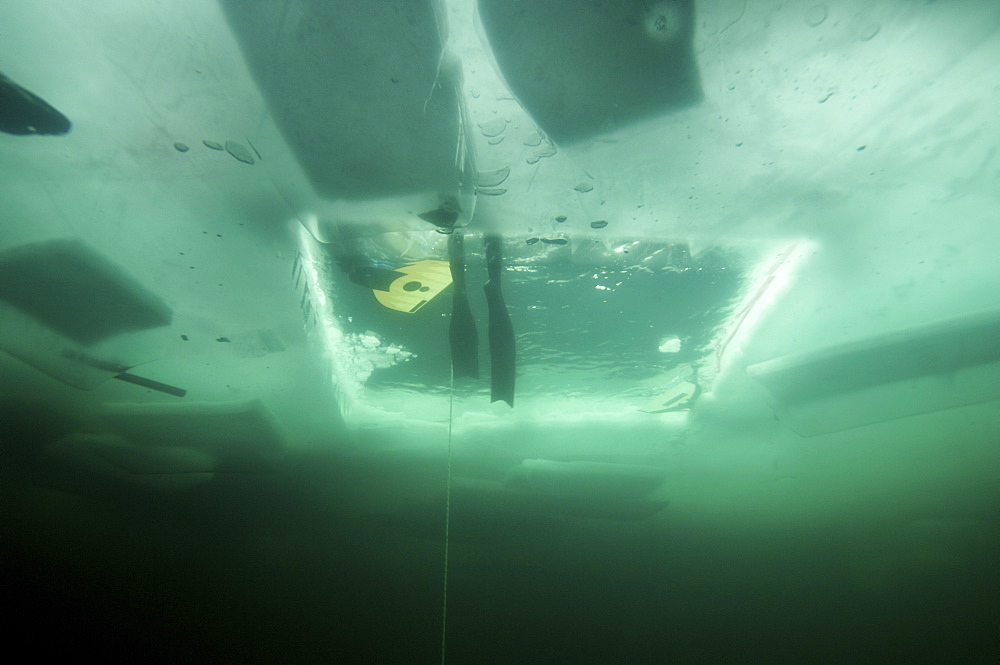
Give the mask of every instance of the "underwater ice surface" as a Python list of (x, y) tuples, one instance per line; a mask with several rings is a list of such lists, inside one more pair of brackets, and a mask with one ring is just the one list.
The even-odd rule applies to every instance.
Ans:
[[(995, 339), (998, 299), (998, 6), (990, 0), (797, 2), (718, 0), (637, 3), (633, 19), (616, 21), (629, 3), (550, 2), (545, 10), (570, 13), (553, 34), (505, 53), (561, 85), (557, 113), (527, 112), (505, 81), (476, 5), (527, 11), (537, 3), (281, 2), (256, 4), (261, 34), (231, 19), (238, 2), (66, 2), (3, 2), (1, 72), (73, 121), (65, 135), (0, 135), (0, 264), (11, 282), (0, 286), (0, 552), (11, 643), (63, 661), (100, 653), (110, 662), (441, 662), (458, 663), (993, 662), (1000, 637), (1000, 416)], [(481, 380), (449, 381), (447, 289), (414, 315), (388, 310), (336, 263), (337, 249), (401, 232), (406, 241), (364, 258), (446, 259), (445, 240), (421, 215), (444, 220), (456, 211), (467, 235), (468, 289), (479, 332)], [(688, 8), (700, 100), (666, 113), (629, 116), (586, 86), (622, 51), (599, 48), (603, 39), (676, 39)], [(315, 194), (314, 183), (363, 172), (362, 182), (439, 182), (416, 151), (426, 118), (462, 118), (465, 144), (435, 143), (437, 161), (473, 156), (456, 190), (336, 201)], [(504, 237), (503, 289), (519, 346), (515, 408), (490, 401), (483, 233)], [(172, 310), (172, 322), (139, 339), (93, 326), (98, 343), (69, 334), (104, 310), (84, 301), (59, 308), (56, 284), (69, 278), (84, 293), (153, 294)], [(541, 123), (567, 109), (600, 125), (594, 137), (562, 143)], [(128, 371), (187, 391), (183, 398), (113, 379), (140, 346), (143, 362)], [(315, 75), (324, 59), (355, 37), (346, 53), (368, 61), (340, 77)], [(664, 410), (662, 401), (694, 379), (702, 390), (690, 409)], [(411, 35), (444, 20), (446, 59)], [(88, 246), (62, 261), (49, 243), (67, 238)], [(560, 77), (552, 63), (578, 56), (589, 60)], [(45, 281), (48, 301), (30, 303), (32, 289), (10, 288)], [(378, 35), (367, 52), (356, 25)], [(26, 247), (47, 258), (25, 267)], [(125, 275), (112, 291), (101, 275)], [(640, 67), (614, 82), (643, 80)], [(68, 381), (85, 372), (86, 391)]]

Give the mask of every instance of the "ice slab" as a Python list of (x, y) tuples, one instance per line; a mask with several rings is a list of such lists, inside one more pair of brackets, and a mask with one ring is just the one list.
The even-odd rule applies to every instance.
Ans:
[(917, 414), (1000, 398), (1000, 311), (989, 310), (876, 336), (846, 344), (772, 359), (748, 367), (748, 373), (768, 390), (776, 415), (800, 434), (816, 435)]
[(281, 453), (286, 447), (285, 437), (271, 413), (259, 399), (249, 401), (172, 404), (108, 404), (102, 418), (104, 422), (130, 445), (145, 448), (186, 448), (204, 451), (216, 459), (216, 470), (256, 467), (261, 459), (271, 458)]

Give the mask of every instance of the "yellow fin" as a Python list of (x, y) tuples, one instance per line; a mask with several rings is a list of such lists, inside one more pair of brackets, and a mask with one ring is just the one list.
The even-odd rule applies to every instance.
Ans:
[(404, 275), (391, 282), (388, 291), (372, 290), (379, 303), (388, 308), (407, 313), (415, 313), (451, 284), (452, 280), (450, 268), (448, 261), (432, 260), (422, 260), (394, 269)]

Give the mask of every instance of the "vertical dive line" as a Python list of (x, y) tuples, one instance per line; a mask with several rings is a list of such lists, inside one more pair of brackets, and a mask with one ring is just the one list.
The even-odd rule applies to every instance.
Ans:
[(448, 571), (450, 535), (450, 507), (452, 476), (452, 432), (454, 397), (454, 371), (452, 375), (449, 403), (448, 436), (446, 496), (444, 552), (444, 569), (442, 619), (441, 650), (441, 664), (445, 665), (446, 650), (447, 607), (448, 585)]

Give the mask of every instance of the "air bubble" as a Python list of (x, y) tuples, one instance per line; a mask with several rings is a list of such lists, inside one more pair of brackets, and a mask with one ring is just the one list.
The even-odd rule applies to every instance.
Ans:
[(554, 145), (550, 143), (545, 143), (533, 151), (526, 157), (527, 164), (535, 164), (541, 159), (555, 155), (557, 151)]
[(826, 6), (821, 4), (811, 7), (806, 11), (804, 19), (807, 24), (812, 27), (816, 27), (822, 24), (828, 16), (828, 10)]
[(233, 141), (227, 141), (225, 145), (226, 151), (237, 160), (249, 164), (254, 164), (254, 159), (247, 148), (240, 143)]
[(881, 27), (879, 23), (873, 22), (867, 24), (860, 30), (859, 35), (863, 41), (868, 41), (875, 37), (879, 32)]
[(477, 175), (477, 184), (482, 187), (496, 187), (503, 183), (509, 175), (510, 171), (510, 167), (504, 167), (498, 170), (487, 172), (479, 172)]
[(490, 137), (495, 137), (501, 134), (506, 128), (507, 122), (505, 118), (500, 117), (483, 123), (479, 123), (479, 127), (483, 136)]

